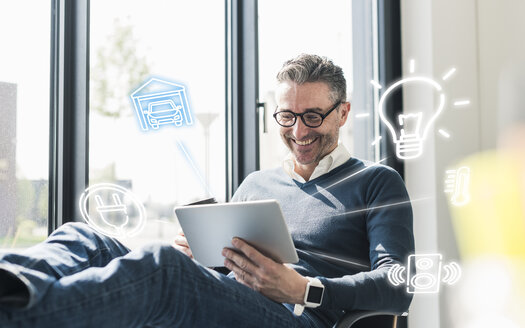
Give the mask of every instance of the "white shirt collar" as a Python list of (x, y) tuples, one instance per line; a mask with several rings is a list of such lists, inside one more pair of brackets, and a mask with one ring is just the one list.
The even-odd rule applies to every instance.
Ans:
[[(323, 175), (327, 173), (346, 162), (352, 157), (346, 148), (342, 143), (338, 143), (338, 146), (330, 153), (321, 159), (319, 163), (314, 170), (309, 180), (312, 180)], [(283, 168), (288, 175), (299, 182), (304, 183), (306, 182), (304, 178), (294, 171), (295, 164), (294, 159), (292, 153), (289, 153), (282, 163)]]

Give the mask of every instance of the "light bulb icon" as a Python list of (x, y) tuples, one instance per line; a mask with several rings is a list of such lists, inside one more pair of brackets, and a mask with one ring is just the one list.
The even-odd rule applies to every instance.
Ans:
[[(419, 157), (422, 153), (423, 142), (426, 138), (430, 128), (436, 119), (443, 110), (445, 105), (445, 95), (443, 94), (441, 85), (429, 78), (416, 76), (403, 79), (393, 84), (384, 92), (379, 101), (378, 108), (380, 118), (387, 127), (392, 135), (393, 141), (396, 145), (396, 154), (399, 159), (410, 159)], [(385, 114), (385, 103), (391, 94), (397, 89), (407, 84), (429, 84), (434, 90), (438, 92), (439, 102), (437, 107), (434, 112), (425, 123), (423, 119), (424, 115), (422, 111), (420, 112), (398, 115), (396, 124), (400, 127), (399, 134), (396, 130)]]
[[(379, 100), (377, 107), (379, 117), (389, 131), (393, 141), (396, 146), (396, 156), (400, 159), (413, 159), (419, 157), (423, 152), (423, 145), (425, 140), (429, 134), (437, 118), (441, 115), (445, 108), (445, 95), (442, 86), (435, 79), (417, 75), (413, 75), (395, 82), (384, 91)], [(429, 88), (436, 96), (437, 101), (432, 105), (433, 107), (429, 110), (426, 104), (408, 112), (406, 104), (403, 113), (393, 118), (389, 118), (386, 112), (387, 102), (392, 96), (406, 86), (422, 88), (425, 90)], [(463, 107), (470, 104), (470, 100), (460, 100), (453, 103), (454, 107)], [(441, 77), (444, 82), (455, 73), (456, 69), (452, 68)], [(415, 61), (411, 59), (410, 64), (410, 74), (414, 73)], [(450, 138), (450, 134), (439, 128), (439, 133), (446, 138)], [(383, 87), (375, 80), (371, 82), (377, 90)], [(376, 144), (375, 140), (372, 146)]]

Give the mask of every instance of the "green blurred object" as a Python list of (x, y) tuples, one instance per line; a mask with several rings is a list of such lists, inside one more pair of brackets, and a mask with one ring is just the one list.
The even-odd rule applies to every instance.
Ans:
[(0, 248), (4, 249), (9, 248), (23, 248), (28, 247), (45, 240), (47, 236), (46, 229), (42, 228), (42, 233), (38, 233), (39, 226), (35, 221), (29, 220), (21, 220), (16, 229), (16, 231), (13, 236), (0, 237)]

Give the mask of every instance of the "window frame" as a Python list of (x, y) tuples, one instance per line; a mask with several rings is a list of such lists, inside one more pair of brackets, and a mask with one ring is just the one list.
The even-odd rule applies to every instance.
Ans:
[(64, 223), (78, 220), (80, 213), (77, 205), (80, 195), (84, 191), (88, 181), (88, 169), (89, 93), (89, 0), (51, 0), (51, 61), (50, 116), (50, 141), (49, 186), (48, 232), (50, 233)]
[[(402, 54), (401, 31), (401, 0), (377, 0), (377, 30), (378, 64), (377, 62), (379, 84), (383, 86), (388, 86), (402, 78)], [(385, 164), (393, 168), (404, 178), (404, 162), (396, 157), (395, 144), (391, 143), (390, 132), (384, 124), (379, 124), (379, 132), (383, 137), (380, 141), (380, 158), (386, 158)], [(388, 121), (396, 121), (399, 114), (403, 113), (403, 101), (402, 92), (398, 92), (392, 96), (392, 100), (388, 102), (387, 107), (386, 114)], [(380, 97), (387, 88), (382, 88), (379, 92)]]
[(369, 114), (369, 119), (365, 121), (361, 121), (353, 126), (354, 140), (362, 142), (354, 142), (354, 148), (355, 156), (364, 159), (372, 161), (377, 161), (379, 156), (379, 144), (374, 147), (370, 146), (371, 142), (380, 134), (377, 128), (378, 118), (375, 112), (375, 105), (377, 96), (374, 91), (370, 86), (370, 79), (377, 78), (377, 40), (374, 34), (376, 30), (377, 19), (374, 18), (375, 9), (372, 1), (353, 1), (352, 6), (352, 36), (353, 48), (360, 50), (353, 53), (353, 91), (351, 101), (352, 109), (356, 109), (363, 110)]
[[(379, 98), (387, 88), (377, 90), (371, 87), (370, 80), (376, 80), (381, 86), (388, 86), (402, 77), (400, 0), (378, 0), (374, 1), (354, 1), (352, 9), (353, 39), (353, 47), (361, 50), (354, 53), (354, 61), (353, 65), (354, 75), (354, 91), (352, 102), (354, 108), (365, 109), (370, 113), (369, 120), (360, 124), (354, 124), (354, 132), (355, 140), (361, 141), (354, 144), (356, 156), (376, 162), (385, 159), (382, 163), (395, 169), (404, 178), (404, 163), (395, 156), (395, 145), (391, 143), (390, 133), (385, 125), (381, 122), (377, 113), (377, 105)], [(399, 92), (388, 104), (387, 116), (390, 121), (402, 113), (403, 98)], [(383, 136), (374, 148), (369, 145), (380, 136)]]
[(229, 47), (230, 53), (227, 57), (227, 76), (232, 77), (226, 87), (230, 87), (229, 96), (231, 100), (231, 115), (229, 127), (231, 150), (229, 166), (232, 178), (226, 184), (230, 186), (227, 193), (228, 201), (242, 182), (250, 173), (259, 169), (259, 118), (258, 111), (259, 107), (258, 92), (258, 0), (232, 0), (228, 1), (229, 7), (226, 12), (231, 15), (226, 24), (229, 28), (227, 38), (230, 42)]
[[(51, 0), (51, 25), (50, 152), (49, 179), (49, 234), (64, 223), (78, 220), (81, 216), (76, 202), (88, 184), (89, 156), (89, 18), (90, 0)], [(247, 175), (259, 169), (259, 110), (261, 106), (258, 100), (258, 0), (225, 0), (226, 11), (225, 22), (226, 45), (226, 99), (225, 103), (226, 131), (225, 136), (227, 157), (226, 174), (226, 197), (228, 201)], [(401, 77), (401, 37), (400, 0), (377, 0), (377, 2), (353, 1), (354, 44), (362, 49), (371, 49), (373, 38), (358, 32), (367, 30), (374, 23), (362, 18), (377, 5), (377, 58), (373, 54), (354, 52), (354, 106), (369, 105), (373, 96), (366, 80), (370, 73), (363, 69), (372, 55), (376, 60), (379, 84), (388, 85)], [(378, 124), (377, 115), (372, 115), (375, 120), (369, 120), (369, 125), (355, 125), (356, 139), (365, 141), (356, 145), (356, 155), (370, 159), (370, 142), (380, 134), (387, 135), (385, 127)], [(384, 137), (380, 144), (380, 158), (387, 158), (386, 164), (392, 166), (403, 176), (404, 166), (395, 156), (393, 145)], [(402, 99), (397, 99), (396, 108), (401, 109)]]

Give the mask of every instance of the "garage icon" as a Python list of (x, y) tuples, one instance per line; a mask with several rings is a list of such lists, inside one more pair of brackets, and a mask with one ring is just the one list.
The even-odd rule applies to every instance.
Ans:
[(147, 131), (151, 129), (157, 130), (162, 125), (173, 125), (177, 127), (193, 125), (193, 123), (187, 98), (186, 90), (185, 86), (156, 78), (151, 78), (137, 89), (130, 96), (132, 100), (140, 126), (143, 131)]

